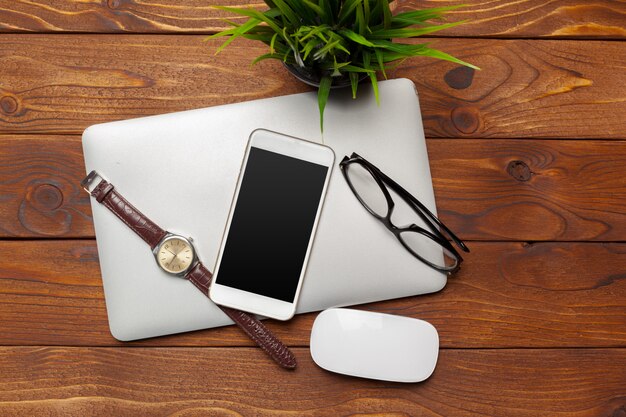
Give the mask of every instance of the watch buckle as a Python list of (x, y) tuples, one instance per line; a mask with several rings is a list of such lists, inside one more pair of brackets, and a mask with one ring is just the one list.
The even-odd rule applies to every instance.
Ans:
[(93, 170), (81, 181), (81, 183), (80, 184), (84, 190), (88, 193), (90, 193), (90, 192), (89, 188), (93, 181), (97, 178), (103, 179), (97, 171)]

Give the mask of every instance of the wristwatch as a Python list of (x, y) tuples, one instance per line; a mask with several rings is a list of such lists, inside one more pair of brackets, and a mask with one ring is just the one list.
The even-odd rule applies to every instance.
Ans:
[[(151, 247), (153, 252), (157, 265), (167, 273), (185, 278), (194, 284), (204, 295), (208, 297), (212, 273), (199, 261), (191, 239), (163, 230), (133, 206), (116, 191), (114, 186), (103, 178), (95, 171), (91, 171), (81, 182), (81, 186), (93, 197), (111, 211)], [(294, 354), (276, 336), (255, 317), (245, 312), (218, 305), (221, 310), (232, 320), (279, 365), (292, 370), (297, 364)], [(101, 179), (90, 191), (90, 187), (95, 183), (97, 178)]]

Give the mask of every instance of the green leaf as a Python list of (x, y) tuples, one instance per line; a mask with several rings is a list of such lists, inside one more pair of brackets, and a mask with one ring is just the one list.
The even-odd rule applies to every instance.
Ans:
[[(375, 73), (375, 70), (371, 69), (367, 69), (353, 65), (349, 64), (347, 65), (343, 65), (342, 68), (345, 72), (352, 73), (350, 72), (359, 73)], [(328, 70), (333, 69), (331, 65), (326, 64), (321, 66), (322, 69)]]
[[(292, 41), (287, 33), (287, 28), (283, 26), (282, 32), (283, 38), (293, 52), (294, 59), (298, 66), (303, 67), (304, 67), (304, 62), (303, 62), (298, 49), (297, 48), (297, 47)], [(285, 59), (286, 61), (286, 56)]]
[(376, 74), (374, 73), (370, 73), (369, 75), (373, 89), (377, 105), (380, 106), (380, 101), (379, 92)]
[(342, 69), (350, 65), (352, 63), (350, 62), (340, 62), (338, 63), (335, 58), (335, 61), (333, 65), (333, 67), (341, 70)]
[(331, 77), (337, 77), (341, 76), (341, 73), (339, 69), (339, 65), (336, 60), (336, 56), (333, 56), (333, 72), (331, 73)]
[(403, 54), (407, 56), (414, 56), (426, 48), (425, 44), (410, 44), (396, 43), (391, 41), (385, 40), (371, 40), (376, 49), (383, 49), (393, 51), (397, 53)]
[(245, 38), (258, 41), (268, 44), (271, 42), (271, 34), (267, 34), (263, 33), (259, 34), (251, 33), (247, 33), (240, 35)]
[[(418, 25), (419, 26), (424, 26), (428, 25), (427, 23), (423, 22), (406, 19), (398, 18), (394, 16), (391, 23), (390, 29), (396, 29), (405, 28)], [(378, 27), (374, 27), (373, 29), (374, 31), (378, 30), (382, 27), (379, 25)]]
[(356, 99), (356, 95), (360, 76), (355, 72), (351, 72), (350, 71), (349, 76), (351, 82), (352, 96), (353, 99)]
[(277, 7), (290, 24), (296, 26), (299, 24), (299, 18), (298, 16), (287, 3), (282, 0), (272, 0)]
[(345, 0), (342, 5), (338, 20), (339, 25), (343, 25), (348, 19), (352, 13), (362, 0)]
[(370, 62), (371, 64), (371, 54), (367, 51), (363, 51), (362, 55), (363, 59), (363, 67), (366, 69), (371, 69)]
[(385, 70), (383, 52), (379, 49), (374, 49), (375, 57), (379, 65), (379, 67), (386, 80), (387, 76)]
[(322, 19), (323, 22), (326, 18), (325, 14), (326, 12), (323, 8), (309, 0), (302, 0), (304, 5), (305, 5), (310, 8), (313, 12), (319, 15)]
[(370, 78), (373, 88), (377, 105), (380, 105), (380, 101), (379, 97), (377, 79), (375, 71), (371, 67), (371, 55), (368, 51), (364, 51), (362, 57), (363, 55), (363, 67), (369, 70), (368, 75)]
[(456, 26), (466, 22), (467, 21), (460, 21), (451, 23), (420, 28), (406, 29), (382, 29), (374, 31), (369, 35), (369, 39), (381, 39), (404, 38), (412, 38), (431, 33)]
[(293, 10), (297, 17), (297, 21), (295, 22), (295, 26), (302, 24), (303, 20), (308, 21), (312, 21), (315, 19), (316, 13), (311, 10), (308, 6), (306, 6), (302, 0), (280, 0), (283, 1)]
[[(274, 31), (278, 33), (282, 33), (282, 29), (279, 25), (273, 18), (276, 14), (276, 9), (273, 10), (268, 10), (265, 14), (253, 9), (246, 9), (229, 7), (219, 6), (212, 6), (215, 8), (237, 14), (260, 20), (264, 22), (270, 26)], [(221, 32), (206, 38), (210, 39), (214, 37), (222, 36)]]
[(419, 55), (427, 56), (438, 59), (452, 62), (472, 68), (476, 70), (480, 70), (480, 68), (474, 65), (461, 60), (448, 54), (438, 50), (430, 48), (425, 48), (427, 49)]
[(267, 59), (273, 59), (282, 60), (282, 56), (279, 54), (271, 53), (267, 53), (269, 54), (263, 54), (256, 58), (252, 61), (252, 65), (256, 64), (261, 61)]
[(379, 0), (375, 0), (374, 5), (374, 6), (371, 10), (371, 14), (372, 18), (370, 20), (370, 27), (375, 27), (379, 25), (383, 25), (384, 21), (382, 11), (382, 4)]
[(374, 44), (366, 39), (365, 37), (352, 31), (348, 29), (343, 29), (339, 31), (340, 34), (356, 43), (369, 47), (374, 47)]
[[(386, 64), (386, 68), (389, 69), (395, 69), (402, 65), (408, 58), (406, 57), (402, 57), (396, 58), (392, 60), (387, 60), (386, 56), (385, 58), (385, 62), (390, 64)], [(385, 55), (385, 53), (382, 54)]]
[(205, 42), (219, 37), (232, 36), (237, 30), (237, 29), (241, 27), (241, 24), (231, 23), (234, 27), (233, 28), (227, 29), (206, 37), (204, 39)]
[(301, 29), (307, 28), (308, 32), (300, 39), (301, 42), (311, 37), (316, 36), (323, 35), (321, 36), (319, 37), (325, 42), (327, 42), (326, 38), (323, 36), (324, 31), (328, 30), (331, 28), (329, 26), (325, 25), (319, 25), (321, 26), (313, 27), (301, 27)]
[(392, 14), (391, 16), (391, 11), (390, 9), (388, 0), (380, 0), (381, 6), (382, 6), (383, 16), (384, 28), (389, 28), (391, 24)]
[(251, 19), (237, 28), (236, 28), (230, 38), (228, 39), (216, 50), (215, 54), (217, 54), (221, 51), (238, 37), (241, 36), (254, 27), (260, 23), (260, 21), (256, 19)]
[(266, 25), (262, 25), (260, 22), (258, 25), (250, 30), (249, 33), (263, 33), (271, 35), (275, 33), (276, 33), (272, 28)]
[[(362, 35), (366, 33), (366, 24), (363, 10), (361, 6), (357, 5), (356, 9), (356, 25), (358, 28), (358, 33)], [(363, 0), (366, 1), (368, 0)]]
[(305, 62), (306, 61), (310, 53), (320, 44), (319, 39), (310, 39), (305, 45), (302, 49), (302, 52), (304, 52), (304, 54), (302, 58)]
[(424, 22), (424, 21), (434, 19), (439, 19), (443, 18), (444, 14), (448, 11), (454, 10), (462, 7), (466, 7), (468, 5), (455, 5), (453, 6), (448, 6), (444, 7), (423, 9), (399, 13), (392, 17), (392, 20), (398, 19), (415, 21), (413, 22), (417, 23)]
[(241, 24), (237, 22), (232, 21), (228, 19), (221, 19), (221, 20), (229, 25), (234, 27), (238, 27), (242, 25)]
[[(330, 15), (333, 16), (337, 16), (339, 13), (341, 5), (341, 0), (320, 0), (320, 4), (321, 6), (322, 2), (327, 3), (330, 11)], [(333, 22), (334, 24), (334, 19)]]
[(330, 76), (325, 76), (320, 80), (320, 84), (318, 88), (318, 101), (320, 116), (320, 129), (323, 133), (324, 112), (328, 99), (332, 83), (332, 80)]
[(290, 59), (290, 49), (285, 49), (285, 50), (282, 57), (283, 62), (288, 63), (292, 61), (295, 63), (295, 59), (293, 60)]
[(315, 60), (323, 59), (331, 50), (335, 48), (340, 49), (348, 53), (350, 52), (344, 47), (340, 44), (341, 40), (339, 39), (335, 41), (330, 43), (329, 43), (315, 52), (313, 56)]
[(326, 18), (321, 21), (329, 25), (335, 25), (335, 16), (337, 15), (338, 1), (336, 0), (319, 0), (319, 5), (325, 12), (319, 16)]
[(272, 53), (273, 54), (275, 50), (275, 46), (276, 39), (278, 35), (278, 33), (274, 33), (270, 41), (270, 53)]
[[(402, 54), (391, 51), (382, 51), (383, 59), (386, 64), (391, 63), (395, 61), (402, 60), (404, 60), (413, 56), (415, 55), (412, 55)], [(387, 68), (389, 68), (389, 65), (387, 65)]]

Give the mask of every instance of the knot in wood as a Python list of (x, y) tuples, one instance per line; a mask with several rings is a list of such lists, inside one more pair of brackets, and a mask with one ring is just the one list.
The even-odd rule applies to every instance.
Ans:
[(11, 96), (5, 96), (1, 98), (0, 99), (0, 108), (3, 113), (8, 114), (12, 114), (16, 112), (19, 106), (19, 104), (16, 98)]
[(530, 180), (532, 176), (532, 172), (527, 164), (522, 161), (516, 160), (510, 162), (507, 166), (507, 170), (508, 174), (518, 181), (525, 182)]
[(29, 196), (29, 201), (34, 207), (43, 211), (52, 211), (57, 209), (63, 204), (63, 193), (57, 186), (50, 184), (38, 184), (26, 194)]
[(119, 8), (121, 4), (121, 0), (107, 0), (107, 6), (111, 9), (115, 9)]
[(444, 76), (444, 80), (451, 88), (460, 90), (468, 88), (472, 83), (475, 71), (474, 69), (464, 66), (460, 66), (447, 72)]
[(478, 128), (480, 124), (478, 111), (474, 108), (468, 107), (458, 107), (453, 109), (451, 113), (451, 119), (454, 126), (457, 130), (465, 134), (470, 134), (475, 132)]
[(612, 417), (626, 417), (626, 406), (623, 406), (616, 410), (615, 410), (611, 416)]

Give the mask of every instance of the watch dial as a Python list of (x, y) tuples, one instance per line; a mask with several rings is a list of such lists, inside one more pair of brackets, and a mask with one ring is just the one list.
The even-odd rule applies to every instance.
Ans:
[(165, 271), (177, 274), (185, 271), (190, 267), (193, 260), (193, 248), (183, 239), (175, 237), (172, 237), (163, 242), (159, 248), (157, 254), (157, 259), (158, 263)]

